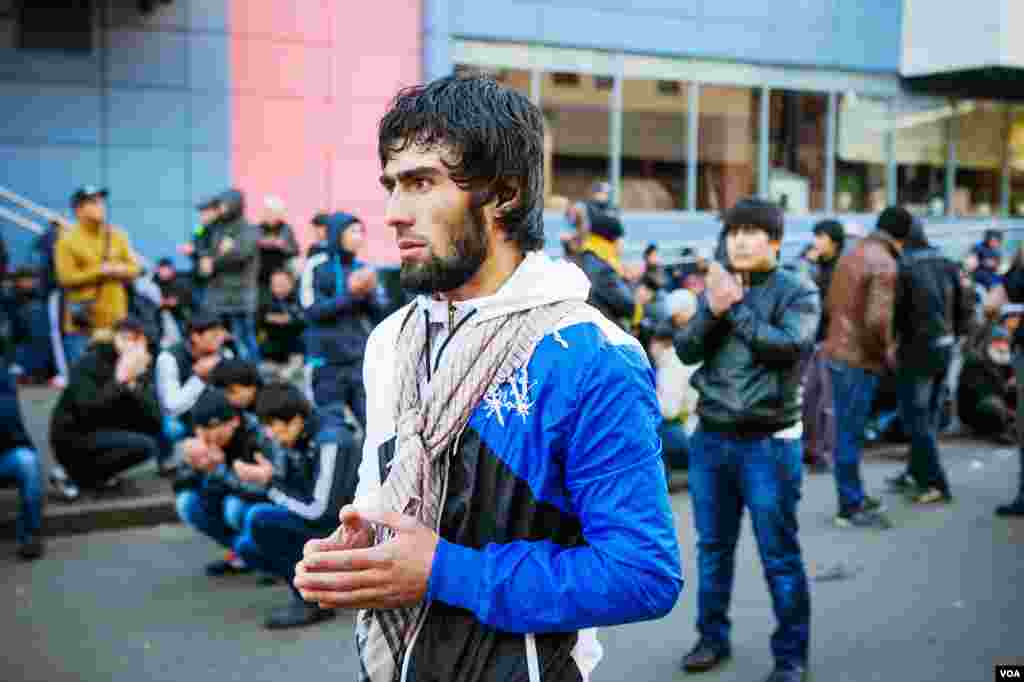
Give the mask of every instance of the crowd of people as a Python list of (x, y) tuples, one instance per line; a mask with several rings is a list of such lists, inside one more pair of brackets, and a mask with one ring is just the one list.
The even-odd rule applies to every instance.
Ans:
[[(725, 211), (717, 250), (686, 249), (664, 265), (656, 243), (648, 246), (641, 265), (622, 262), (625, 228), (605, 182), (569, 210), (562, 262), (533, 253), (543, 244), (536, 164), (497, 157), (537, 152), (539, 117), (529, 102), (480, 78), (457, 78), (407, 91), (381, 124), (383, 180), (402, 258), (401, 293), (384, 288), (380, 271), (361, 260), (365, 234), (359, 218), (344, 212), (321, 213), (312, 220), (313, 242), (303, 255), (280, 198), (267, 197), (259, 225), (248, 222), (244, 193), (233, 188), (199, 204), (199, 224), (179, 251), (193, 266), (182, 274), (167, 257), (145, 274), (126, 232), (107, 223), (105, 189), (85, 186), (72, 194), (73, 225), (56, 221), (38, 241), (36, 263), (11, 269), (4, 296), (4, 341), (0, 385), (0, 473), (22, 487), (18, 554), (32, 560), (44, 553), (39, 531), (43, 475), (18, 410), (15, 383), (48, 382), (62, 390), (51, 419), (52, 483), (70, 504), (82, 491), (117, 491), (124, 471), (148, 461), (172, 482), (180, 519), (221, 546), (226, 554), (205, 567), (211, 578), (256, 571), (289, 584), (293, 599), (266, 619), (268, 628), (304, 626), (330, 618), (342, 600), (323, 588), (304, 553), (331, 552), (314, 540), (331, 535), (334, 549), (354, 546), (337, 538), (339, 513), (367, 546), (379, 541), (346, 504), (378, 494), (465, 542), (439, 546), (448, 573), (429, 589), (446, 607), (395, 618), (435, 629), (463, 618), (459, 579), (493, 538), (540, 537), (578, 548), (581, 563), (607, 544), (649, 578), (658, 603), (627, 605), (609, 588), (602, 607), (567, 602), (565, 623), (579, 629), (660, 614), (678, 589), (665, 503), (640, 512), (623, 491), (652, 491), (646, 456), (660, 450), (665, 473), (686, 468), (698, 535), (698, 642), (682, 662), (687, 671), (709, 670), (728, 657), (733, 560), (744, 506), (749, 511), (780, 626), (771, 641), (778, 682), (801, 679), (808, 657), (810, 604), (795, 518), (802, 469), (835, 474), (838, 527), (887, 527), (883, 501), (866, 491), (859, 471), (863, 445), (873, 432), (902, 432), (909, 443), (907, 470), (887, 483), (919, 505), (946, 504), (954, 494), (937, 449), (943, 423), (1004, 442), (1016, 442), (1018, 388), (1011, 351), (1023, 341), (1018, 303), (1024, 303), (1024, 250), (1004, 264), (1001, 233), (993, 231), (958, 264), (929, 242), (921, 223), (900, 206), (883, 211), (872, 234), (855, 235), (836, 219), (817, 223), (812, 242), (794, 263), (780, 261), (786, 215), (773, 203), (749, 198)], [(540, 381), (550, 404), (579, 407), (578, 420), (559, 421), (559, 438), (508, 430), (462, 441), (459, 435), (478, 409), (504, 427), (531, 415)], [(462, 163), (492, 164), (509, 178), (468, 166), (458, 171), (507, 183), (473, 195), (446, 175), (455, 171), (435, 149), (406, 141), (427, 132), (435, 145), (462, 145)], [(492, 522), (467, 518), (476, 476), (518, 501), (523, 520), (502, 505)], [(415, 494), (397, 488), (423, 457), (434, 468), (444, 447), (472, 451), (473, 471), (432, 469)], [(493, 116), (522, 147), (460, 138), (473, 116)], [(528, 633), (549, 628), (508, 601), (488, 623)], [(371, 617), (360, 621), (360, 651), (369, 662), (380, 631), (396, 624)], [(557, 578), (511, 543), (505, 558), (541, 582)], [(465, 216), (435, 223), (455, 202), (431, 204), (430, 190), (442, 184), (467, 207)], [(525, 463), (527, 448), (557, 450), (566, 474)], [(628, 543), (609, 520), (625, 508), (646, 519)], [(430, 122), (430, 107), (450, 107), (454, 96), (467, 120)], [(591, 563), (597, 585), (622, 585), (619, 567)], [(414, 531), (408, 522), (366, 514), (398, 536)], [(560, 374), (578, 366), (552, 359), (573, 348), (584, 383)], [(640, 349), (653, 371), (650, 395), (632, 349)], [(1024, 515), (1024, 471), (1018, 497), (997, 513)], [(495, 555), (487, 587), (498, 590), (505, 568)], [(592, 434), (637, 468), (594, 450)], [(558, 638), (533, 644), (561, 656)], [(655, 555), (637, 556), (637, 536)], [(456, 628), (462, 637), (496, 636)], [(448, 344), (475, 314), (460, 342)], [(644, 440), (649, 420), (657, 448)]]

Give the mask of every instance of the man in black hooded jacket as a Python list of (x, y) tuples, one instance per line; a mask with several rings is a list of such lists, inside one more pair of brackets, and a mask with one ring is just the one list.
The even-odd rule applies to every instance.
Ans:
[(302, 276), (300, 299), (309, 326), (307, 340), (307, 365), (311, 378), (313, 401), (326, 421), (323, 409), (341, 404), (347, 404), (362, 427), (366, 426), (366, 400), (362, 377), (363, 356), (370, 332), (386, 310), (385, 292), (378, 284), (375, 270), (355, 257), (363, 244), (364, 236), (363, 227), (356, 217), (339, 211), (327, 217), (327, 237), (324, 250), (309, 258)]

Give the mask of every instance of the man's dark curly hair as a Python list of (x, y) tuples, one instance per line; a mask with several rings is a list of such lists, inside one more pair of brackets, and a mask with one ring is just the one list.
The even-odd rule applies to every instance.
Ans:
[(500, 203), (515, 193), (514, 181), (518, 183), (519, 201), (498, 216), (509, 238), (525, 252), (540, 250), (544, 244), (543, 221), (543, 148), (544, 126), (542, 113), (529, 99), (487, 77), (476, 75), (455, 75), (401, 90), (379, 124), (378, 152), (382, 167), (396, 154), (412, 146), (444, 149), (443, 159), (452, 179), (463, 190), (479, 193), (474, 204), (482, 205), (497, 197)]

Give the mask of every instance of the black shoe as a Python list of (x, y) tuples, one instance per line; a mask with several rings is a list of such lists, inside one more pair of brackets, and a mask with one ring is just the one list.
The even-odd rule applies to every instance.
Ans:
[(32, 536), (18, 545), (17, 554), (20, 559), (27, 561), (32, 561), (41, 558), (44, 553), (44, 546), (42, 540), (37, 536)]
[(336, 612), (332, 609), (323, 609), (316, 605), (292, 600), (294, 601), (286, 607), (273, 611), (265, 622), (266, 629), (282, 629), (306, 626), (328, 620), (334, 617)]
[(250, 573), (251, 569), (243, 564), (227, 560), (218, 560), (207, 565), (205, 569), (206, 575), (212, 577), (219, 577), (239, 575)]
[(798, 666), (782, 668), (776, 667), (769, 676), (765, 678), (765, 682), (803, 682), (805, 679), (805, 668)]
[(177, 473), (178, 467), (174, 461), (166, 461), (157, 463), (157, 473), (160, 478), (171, 478)]
[(837, 527), (842, 528), (852, 528), (850, 527), (884, 530), (891, 528), (891, 524), (885, 515), (878, 511), (862, 508), (858, 510), (849, 512), (841, 512), (834, 517), (834, 522)]
[(1024, 496), (1022, 496), (1010, 503), (997, 507), (996, 511), (996, 515), (1005, 517), (1016, 516), (1024, 516)]
[(55, 467), (49, 477), (53, 492), (54, 497), (63, 502), (74, 502), (80, 497), (81, 493), (79, 488), (66, 474), (63, 470)]
[(683, 659), (681, 663), (682, 669), (687, 672), (702, 672), (711, 670), (730, 657), (731, 653), (728, 648), (716, 647), (702, 639)]
[(880, 499), (869, 495), (865, 495), (862, 507), (862, 509), (871, 512), (878, 512), (885, 511), (885, 507), (884, 502)]

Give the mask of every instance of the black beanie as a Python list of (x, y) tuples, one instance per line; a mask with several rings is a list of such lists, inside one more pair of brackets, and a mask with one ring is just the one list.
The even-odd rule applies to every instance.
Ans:
[(885, 209), (880, 215), (877, 224), (877, 229), (885, 232), (897, 240), (904, 240), (910, 235), (915, 220), (912, 214), (904, 208), (892, 206)]
[(782, 241), (784, 233), (784, 215), (782, 210), (777, 204), (761, 199), (750, 198), (741, 200), (723, 215), (724, 231), (728, 232), (731, 228), (742, 226), (750, 226), (762, 229), (767, 232), (772, 240)]
[(839, 221), (832, 219), (828, 219), (819, 222), (813, 227), (813, 235), (826, 234), (835, 243), (841, 252), (845, 241), (845, 230), (843, 226)]

